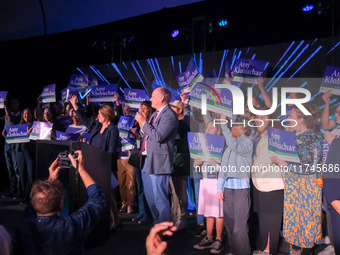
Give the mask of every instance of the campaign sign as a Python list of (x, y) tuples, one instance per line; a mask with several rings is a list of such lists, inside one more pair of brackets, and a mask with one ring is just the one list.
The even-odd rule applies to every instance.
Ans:
[(111, 84), (107, 85), (102, 85), (92, 86), (91, 89), (91, 96), (89, 100), (91, 102), (111, 102), (115, 100), (114, 96), (117, 90), (117, 84)]
[(177, 81), (179, 85), (179, 87), (181, 91), (181, 92), (188, 93), (190, 92), (190, 81), (188, 79), (188, 75), (189, 73), (187, 72), (183, 72), (185, 73), (181, 73), (177, 75), (176, 76)]
[(8, 91), (0, 91), (0, 109), (3, 108), (4, 108), (3, 99), (7, 97), (7, 95)]
[(32, 130), (31, 135), (30, 133), (29, 139), (34, 140), (44, 140), (51, 139), (50, 131), (51, 131), (53, 124), (51, 123), (35, 121), (33, 123)]
[(78, 127), (69, 127), (71, 126), (67, 127), (67, 130), (66, 128), (65, 133), (74, 134), (83, 133), (88, 129), (83, 127), (85, 126), (82, 125)]
[(56, 84), (52, 84), (44, 87), (41, 95), (42, 97), (42, 103), (45, 103), (56, 102), (55, 85)]
[(131, 117), (125, 116), (121, 116), (119, 120), (118, 125), (119, 136), (122, 138), (127, 138), (129, 133), (129, 130), (133, 127), (135, 120), (136, 119)]
[(263, 76), (263, 73), (267, 62), (263, 61), (246, 59), (238, 59), (235, 61), (235, 65), (233, 69), (233, 77), (234, 75), (233, 81), (240, 82), (250, 83), (253, 84), (257, 84), (257, 78)]
[(68, 87), (60, 91), (61, 95), (61, 98), (63, 103), (69, 102), (67, 101), (74, 95), (78, 95), (78, 91), (77, 90), (73, 88)]
[(202, 160), (207, 162), (211, 159), (214, 159), (217, 163), (221, 163), (221, 158), (223, 154), (224, 150), (225, 139), (224, 136), (201, 133), (198, 133), (188, 132), (188, 141), (191, 158), (195, 159), (198, 158)]
[(133, 142), (134, 144), (133, 140), (129, 139), (128, 140), (124, 138), (121, 138), (121, 146), (122, 144), (121, 150), (124, 151), (132, 150), (134, 147)]
[(80, 136), (80, 134), (78, 133), (71, 133), (56, 131), (56, 140), (63, 141), (78, 141), (78, 140)]
[(326, 66), (326, 67), (323, 78), (322, 83), (320, 88), (320, 92), (324, 93), (328, 91), (330, 91), (334, 94), (336, 95), (340, 95), (340, 67), (328, 66)]
[(270, 127), (267, 128), (268, 134), (268, 151), (269, 155), (272, 155), (276, 156), (285, 161), (299, 163), (300, 161), (297, 153), (297, 149), (295, 141), (295, 136), (293, 132), (291, 132)]
[(29, 138), (29, 133), (27, 132), (28, 124), (20, 124), (22, 125), (17, 125), (5, 126), (6, 133), (7, 133), (5, 138), (7, 143), (9, 144), (12, 143), (25, 143), (30, 141)]
[(139, 108), (140, 104), (144, 101), (146, 100), (146, 92), (145, 90), (137, 89), (124, 89), (125, 103), (129, 105), (129, 107), (134, 108)]
[(71, 77), (68, 88), (69, 87), (75, 89), (83, 93), (85, 93), (88, 88), (88, 82), (85, 76), (83, 75), (76, 74), (72, 74)]
[(199, 72), (195, 65), (194, 64), (193, 60), (191, 60), (188, 65), (186, 71), (188, 74), (187, 78), (189, 83), (190, 88), (192, 88), (196, 83), (201, 82), (204, 78)]
[(59, 131), (56, 131), (56, 140), (61, 141), (68, 141), (70, 137), (70, 134)]
[(223, 88), (224, 89), (219, 88), (215, 88), (215, 79), (204, 79), (202, 82), (198, 83), (191, 89), (190, 94), (190, 105), (197, 108), (202, 109), (202, 95), (205, 94), (207, 101), (207, 110), (212, 112), (221, 113), (229, 117), (232, 117), (232, 106), (233, 108), (232, 94), (229, 89)]
[(326, 162), (327, 158), (330, 147), (330, 146), (326, 140), (324, 140), (326, 139), (322, 140), (323, 151), (322, 162), (324, 165)]

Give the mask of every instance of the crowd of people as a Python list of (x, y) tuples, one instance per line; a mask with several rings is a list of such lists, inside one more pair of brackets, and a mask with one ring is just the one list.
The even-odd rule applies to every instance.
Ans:
[[(278, 254), (281, 236), (290, 244), (291, 254), (310, 254), (313, 248), (322, 242), (322, 224), (326, 225), (331, 244), (328, 249), (335, 254), (340, 254), (340, 182), (332, 172), (321, 175), (312, 169), (321, 166), (323, 160), (326, 166), (340, 165), (338, 156), (340, 121), (340, 105), (336, 108), (335, 115), (330, 115), (330, 92), (325, 93), (322, 98), (326, 106), (321, 111), (317, 106), (310, 104), (303, 105), (313, 115), (306, 115), (297, 107), (291, 106), (285, 119), (294, 120), (295, 126), (276, 126), (276, 128), (294, 132), (297, 151), (300, 163), (292, 163), (270, 155), (268, 148), (268, 128), (276, 117), (275, 113), (268, 115), (254, 115), (245, 105), (245, 114), (233, 117), (234, 122), (238, 124), (232, 126), (215, 124), (214, 119), (226, 119), (226, 115), (213, 112), (202, 115), (201, 110), (190, 106), (188, 95), (182, 92), (180, 100), (171, 101), (171, 92), (165, 88), (161, 87), (154, 90), (150, 101), (143, 101), (136, 114), (128, 105), (123, 106), (116, 92), (114, 104), (109, 103), (101, 105), (90, 102), (87, 95), (85, 108), (74, 94), (65, 105), (59, 101), (44, 108), (39, 97), (35, 111), (28, 109), (20, 110), (20, 103), (16, 98), (4, 99), (5, 125), (28, 124), (30, 134), (34, 120), (52, 123), (51, 139), (56, 139), (56, 132), (76, 127), (80, 135), (78, 139), (111, 154), (114, 167), (110, 171), (112, 180), (118, 178), (121, 206), (118, 210), (115, 193), (111, 192), (108, 200), (112, 219), (110, 227), (114, 230), (121, 226), (118, 213), (135, 213), (135, 205), (138, 204), (138, 214), (131, 219), (139, 224), (151, 222), (155, 225), (151, 231), (146, 244), (148, 254), (162, 254), (166, 248), (157, 231), (167, 234), (187, 228), (188, 185), (194, 185), (197, 225), (196, 236), (203, 239), (192, 247), (197, 250), (210, 249), (210, 253), (219, 254), (228, 246), (227, 254), (241, 255), (258, 254)], [(62, 185), (57, 179), (60, 168), (55, 160), (49, 169), (49, 180), (35, 180), (34, 172), (35, 156), (30, 143), (5, 144), (5, 156), (9, 179), (9, 197), (29, 201), (31, 205), (18, 229), (16, 240), (18, 251), (24, 250), (26, 254), (82, 254), (84, 239), (97, 223), (106, 205), (104, 193), (82, 166), (82, 152), (77, 150), (78, 159), (70, 156), (71, 164), (76, 167), (87, 189), (89, 200), (81, 209), (65, 218), (59, 216), (62, 207), (63, 191)], [(207, 161), (198, 157), (191, 160), (188, 143), (188, 131), (224, 136), (225, 142), (223, 154), (219, 162), (212, 158)], [(133, 149), (122, 150), (122, 139), (119, 135), (117, 124), (121, 116), (135, 117), (135, 124), (128, 134), (139, 152), (140, 166), (133, 166), (129, 160)], [(261, 110), (269, 109), (272, 103), (263, 86), (263, 78), (258, 78), (258, 85), (264, 100), (254, 96), (253, 103), (255, 108)], [(257, 214), (259, 226), (256, 236), (256, 248), (253, 252), (250, 245), (248, 219), (252, 211)], [(214, 166), (235, 166), (236, 172), (196, 171)], [(278, 173), (266, 170), (274, 165), (285, 167), (290, 171)], [(323, 143), (327, 143), (330, 147), (327, 160), (323, 159)], [(256, 128), (240, 124), (252, 119), (259, 123)], [(239, 171), (244, 167), (256, 166), (257, 172)], [(327, 223), (321, 221), (323, 210), (327, 216)], [(299, 94), (291, 93), (290, 98), (300, 98)], [(227, 238), (223, 235), (225, 228)], [(43, 240), (37, 244), (36, 239)]]

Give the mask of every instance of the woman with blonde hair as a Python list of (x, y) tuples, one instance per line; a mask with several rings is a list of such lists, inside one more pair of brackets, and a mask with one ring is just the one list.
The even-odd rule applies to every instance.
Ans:
[[(112, 107), (108, 105), (104, 104), (100, 107), (97, 117), (93, 124), (93, 119), (85, 117), (85, 112), (81, 111), (78, 106), (76, 102), (78, 97), (74, 95), (69, 100), (73, 107), (77, 115), (84, 125), (88, 127), (93, 126), (91, 130), (91, 137), (89, 143), (93, 146), (103, 150), (112, 154), (114, 163), (117, 159), (117, 151), (120, 146), (119, 135), (117, 127), (115, 126), (113, 122), (115, 118), (115, 113)], [(121, 225), (118, 216), (118, 211), (115, 199), (111, 192), (110, 201), (110, 208), (113, 221), (110, 227), (112, 231), (115, 230)], [(113, 177), (111, 174), (111, 181)]]

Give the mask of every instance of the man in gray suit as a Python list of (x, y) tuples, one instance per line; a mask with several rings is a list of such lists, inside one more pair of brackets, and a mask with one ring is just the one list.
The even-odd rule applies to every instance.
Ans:
[(146, 116), (137, 113), (135, 117), (144, 133), (144, 136), (142, 144), (142, 153), (146, 159), (142, 170), (142, 174), (145, 196), (151, 211), (154, 220), (154, 224), (170, 220), (169, 184), (169, 178), (173, 170), (174, 145), (178, 124), (178, 119), (177, 114), (173, 111), (169, 105), (171, 98), (171, 93), (166, 88), (160, 87), (153, 91), (150, 101), (152, 102), (152, 106), (157, 111), (153, 114), (148, 123)]

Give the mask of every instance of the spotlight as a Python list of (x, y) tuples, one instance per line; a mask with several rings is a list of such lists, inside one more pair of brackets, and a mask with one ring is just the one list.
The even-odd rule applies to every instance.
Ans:
[(133, 44), (133, 39), (134, 41), (135, 36), (130, 36), (132, 37), (127, 37), (123, 38), (122, 42), (123, 48), (125, 48)]
[(172, 38), (174, 38), (178, 36), (179, 34), (179, 30), (173, 30), (171, 34)]
[(302, 7), (302, 11), (307, 12), (311, 11), (312, 9), (313, 11), (314, 5), (312, 4), (307, 4)]
[(228, 23), (229, 22), (225, 19), (222, 19), (218, 21), (218, 25), (221, 27), (223, 27), (227, 25)]

